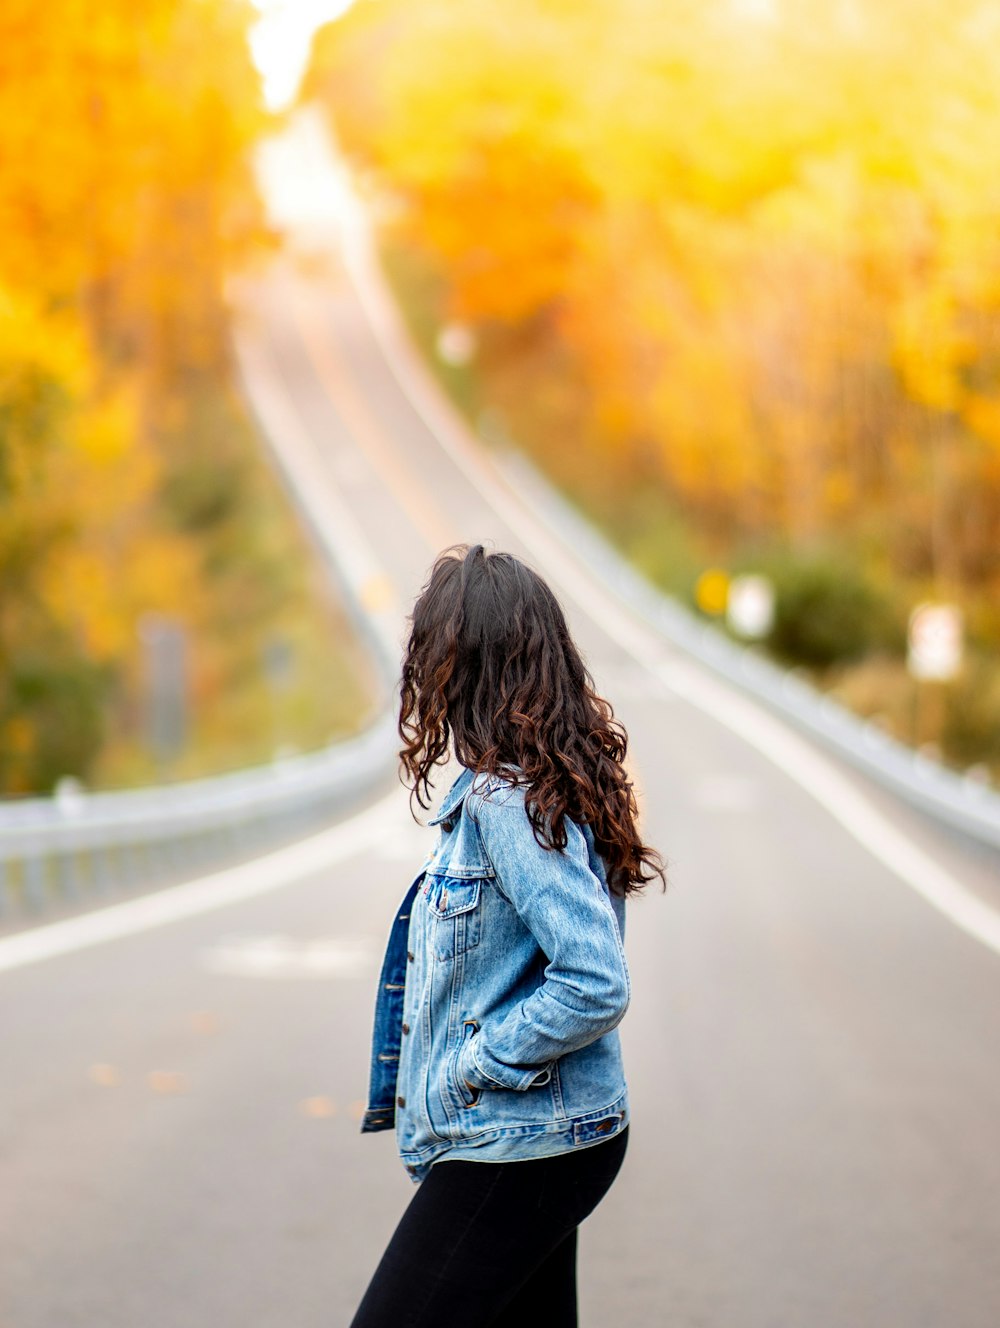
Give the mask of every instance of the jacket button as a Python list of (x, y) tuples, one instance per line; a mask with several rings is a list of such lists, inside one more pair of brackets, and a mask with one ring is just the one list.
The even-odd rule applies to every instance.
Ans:
[(402, 1025), (402, 1032), (407, 1035), (410, 1031), (410, 1026), (405, 1021)]
[(414, 953), (411, 951), (407, 951), (407, 958), (410, 962), (414, 961)]
[(597, 1131), (605, 1132), (613, 1127), (614, 1123), (614, 1119), (607, 1119), (602, 1121), (595, 1127)]
[(397, 1099), (397, 1105), (400, 1107), (405, 1107), (406, 1103), (405, 1098), (406, 1097), (400, 1096)]

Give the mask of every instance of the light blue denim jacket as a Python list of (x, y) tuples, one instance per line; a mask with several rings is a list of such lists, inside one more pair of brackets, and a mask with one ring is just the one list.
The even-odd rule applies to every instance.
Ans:
[(569, 1151), (600, 1142), (626, 1127), (630, 1113), (618, 1030), (630, 1000), (631, 984), (624, 951), (625, 899), (609, 893), (604, 862), (595, 849), (591, 826), (566, 820), (568, 842), (565, 850), (546, 850), (536, 841), (525, 807), (525, 789), (514, 780), (463, 769), (428, 824), (440, 826), (438, 841), (409, 887), (392, 923), (376, 995), (368, 1102), (360, 1132), (396, 1128), (398, 1153), (415, 1184), (424, 1179), (433, 1163), (443, 1156), (488, 1161), (525, 1159)]

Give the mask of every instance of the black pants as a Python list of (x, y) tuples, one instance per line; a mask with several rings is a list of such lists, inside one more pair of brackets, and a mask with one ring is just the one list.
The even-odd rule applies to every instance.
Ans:
[(393, 1234), (349, 1328), (481, 1328), (523, 1328), (544, 1323), (547, 1328), (577, 1328), (576, 1252), (578, 1224), (595, 1209), (617, 1176), (627, 1148), (628, 1126), (610, 1139), (569, 1153), (522, 1161), (496, 1162), (439, 1159), (418, 1187)]

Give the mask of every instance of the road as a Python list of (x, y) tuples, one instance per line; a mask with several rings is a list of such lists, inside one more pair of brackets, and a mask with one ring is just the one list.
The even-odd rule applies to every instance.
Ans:
[[(633, 630), (505, 490), (430, 427), (390, 366), (372, 324), (380, 318), (327, 241), (284, 259), (243, 289), (244, 335), (258, 408), (288, 423), (276, 444), (289, 468), (306, 467), (315, 512), (336, 512), (351, 536), (377, 552), (384, 578), (372, 596), (392, 608), (398, 628), (440, 547), (474, 539), (524, 555), (552, 579), (598, 683), (629, 730), (646, 836), (668, 856), (672, 886), (630, 903), (625, 937), (635, 996), (621, 1029), (633, 1109), (630, 1150), (616, 1186), (581, 1231), (580, 1280), (583, 1328), (996, 1328), (1000, 1313), (1000, 956), (945, 918), (859, 840), (794, 767), (740, 731), (739, 707), (695, 705), (681, 682), (687, 663)], [(4, 1068), (0, 1125), (0, 1327), (34, 1328), (339, 1328), (346, 1325), (413, 1187), (397, 1160), (393, 1134), (359, 1135), (378, 961), (394, 908), (429, 841), (390, 774), (365, 842), (274, 890), (0, 974), (0, 1036)], [(840, 773), (894, 828), (978, 897), (995, 900), (996, 865), (843, 769)]]

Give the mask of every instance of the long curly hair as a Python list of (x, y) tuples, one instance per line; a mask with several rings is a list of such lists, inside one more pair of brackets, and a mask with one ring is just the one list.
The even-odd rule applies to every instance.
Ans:
[(525, 804), (537, 842), (550, 850), (566, 847), (565, 818), (590, 824), (596, 847), (606, 865), (609, 888), (624, 896), (635, 893), (657, 875), (666, 887), (665, 860), (639, 838), (635, 792), (623, 766), (629, 738), (608, 701), (600, 697), (567, 628), (563, 612), (551, 589), (537, 573), (509, 553), (487, 552), (482, 544), (459, 544), (440, 553), (408, 619), (411, 627), (402, 665), (399, 722), (401, 775), (422, 808), (430, 806), (432, 767), (447, 761), (450, 739), (457, 761), (479, 773), (504, 774), (526, 788)]

